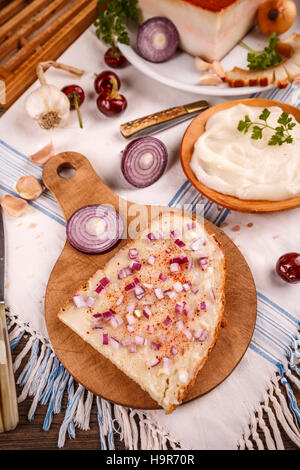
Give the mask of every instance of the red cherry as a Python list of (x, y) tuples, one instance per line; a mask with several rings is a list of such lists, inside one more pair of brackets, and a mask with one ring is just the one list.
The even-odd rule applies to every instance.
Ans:
[(112, 91), (113, 87), (113, 79), (116, 80), (117, 84), (117, 89), (120, 89), (121, 83), (119, 78), (114, 72), (107, 70), (109, 71), (104, 71), (98, 75), (95, 79), (94, 84), (95, 91), (99, 94), (105, 93), (109, 93)]
[(281, 256), (278, 260), (276, 266), (276, 271), (279, 276), (284, 280), (289, 283), (296, 283), (300, 282), (300, 253), (290, 252), (292, 253), (287, 253)]
[(65, 94), (66, 94), (69, 99), (70, 103), (70, 109), (76, 109), (78, 117), (80, 127), (83, 128), (81, 113), (80, 112), (79, 107), (83, 102), (85, 98), (85, 94), (83, 89), (80, 86), (76, 85), (68, 85), (70, 86), (65, 86), (61, 91)]
[(116, 48), (111, 48), (106, 51), (104, 58), (105, 62), (109, 67), (114, 68), (122, 68), (127, 62), (127, 60), (125, 56)]
[(107, 94), (103, 94), (98, 95), (97, 101), (97, 105), (99, 110), (104, 114), (109, 117), (111, 117), (115, 115), (120, 113), (125, 110), (127, 106), (127, 102), (126, 98), (122, 95), (118, 95), (117, 97), (113, 98), (112, 98)]

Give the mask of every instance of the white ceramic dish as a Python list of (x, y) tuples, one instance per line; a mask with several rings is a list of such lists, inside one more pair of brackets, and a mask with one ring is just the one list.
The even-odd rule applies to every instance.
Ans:
[[(131, 26), (129, 30), (131, 46), (119, 44), (119, 48), (131, 64), (143, 73), (157, 81), (174, 88), (197, 94), (215, 96), (239, 96), (248, 95), (266, 90), (274, 86), (264, 87), (252, 87), (230, 88), (226, 83), (216, 86), (202, 86), (198, 85), (200, 74), (196, 69), (194, 65), (194, 58), (179, 50), (172, 59), (164, 63), (156, 64), (144, 60), (136, 51), (136, 38), (137, 28)], [(247, 68), (247, 50), (238, 45), (228, 53), (221, 62), (225, 70), (230, 70), (235, 66)], [(267, 44), (267, 38), (255, 28), (244, 38), (244, 41), (256, 50), (262, 50)], [(300, 15), (298, 15), (292, 28), (281, 37), (289, 36), (293, 31), (300, 32)], [(296, 2), (298, 7), (300, 2)]]

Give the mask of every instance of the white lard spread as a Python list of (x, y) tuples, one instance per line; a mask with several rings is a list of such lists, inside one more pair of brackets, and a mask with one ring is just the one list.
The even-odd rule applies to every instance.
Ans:
[[(247, 114), (253, 122), (260, 122), (259, 117), (264, 108), (239, 104), (230, 108), (216, 113), (208, 119), (205, 133), (199, 137), (195, 145), (191, 163), (191, 168), (200, 182), (221, 193), (231, 195), (241, 199), (278, 201), (291, 198), (300, 195), (300, 126), (298, 122), (290, 132), (293, 138), (293, 143), (273, 146), (268, 145), (268, 141), (275, 131), (268, 129), (263, 129), (263, 138), (259, 140), (251, 139), (252, 126), (245, 135), (237, 129), (239, 121), (244, 119)], [(277, 121), (282, 112), (280, 107), (270, 107), (271, 114), (268, 119), (267, 124), (275, 128), (279, 125)]]

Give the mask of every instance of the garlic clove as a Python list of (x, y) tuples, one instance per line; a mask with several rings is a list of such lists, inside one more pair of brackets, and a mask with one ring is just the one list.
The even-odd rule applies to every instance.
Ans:
[(0, 199), (0, 203), (3, 209), (9, 216), (14, 217), (19, 217), (25, 214), (27, 211), (29, 207), (28, 203), (24, 200), (13, 196), (7, 195), (1, 200)]
[(219, 76), (221, 79), (225, 78), (225, 73), (223, 68), (220, 62), (216, 60), (213, 60), (213, 61), (210, 68), (212, 72)]
[(49, 144), (42, 148), (37, 152), (29, 156), (30, 160), (34, 163), (38, 165), (43, 165), (51, 158), (55, 155), (55, 151), (52, 140), (51, 140)]
[(211, 64), (205, 61), (198, 56), (196, 57), (195, 58), (195, 66), (197, 69), (198, 70), (202, 72), (205, 71), (209, 70), (211, 66)]
[(209, 73), (200, 77), (199, 84), (202, 85), (218, 85), (222, 83), (223, 83), (222, 79), (218, 76), (214, 74), (210, 73)]
[(55, 86), (46, 84), (41, 86), (30, 94), (27, 97), (25, 101), (25, 108), (26, 112), (32, 119), (36, 120), (41, 127), (47, 130), (64, 125), (70, 113), (70, 103), (68, 97)]
[(36, 199), (42, 194), (43, 190), (43, 188), (40, 182), (32, 175), (27, 175), (29, 176), (22, 176), (18, 181), (16, 185), (16, 189), (20, 196), (24, 199), (28, 200), (32, 200)]

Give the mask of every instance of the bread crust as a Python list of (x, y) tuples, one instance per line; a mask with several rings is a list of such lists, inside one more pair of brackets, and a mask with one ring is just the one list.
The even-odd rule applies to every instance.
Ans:
[[(215, 332), (214, 337), (206, 354), (197, 365), (193, 376), (189, 383), (179, 388), (177, 399), (178, 404), (172, 404), (167, 408), (164, 407), (166, 414), (171, 414), (176, 408), (182, 404), (182, 402), (194, 385), (198, 374), (206, 362), (213, 348), (217, 341), (222, 323), (225, 306), (225, 298), (226, 266), (226, 260), (224, 250), (222, 244), (216, 237), (215, 233), (208, 227), (206, 225), (204, 220), (204, 226), (205, 230), (214, 241), (223, 254), (223, 259), (222, 286), (220, 290), (222, 293), (220, 310), (218, 314), (218, 323)], [(87, 290), (89, 287), (89, 279), (77, 289), (61, 308), (58, 313), (58, 318), (60, 318), (60, 314), (64, 312), (72, 302), (72, 296), (77, 294), (81, 290)], [(127, 250), (134, 244), (134, 240), (131, 240), (116, 253), (114, 257), (118, 255), (121, 250)], [(104, 270), (110, 260), (98, 270)], [(191, 215), (191, 219), (197, 220), (196, 216)], [(142, 389), (143, 387), (139, 383), (138, 384)], [(150, 227), (151, 221), (148, 227)]]

